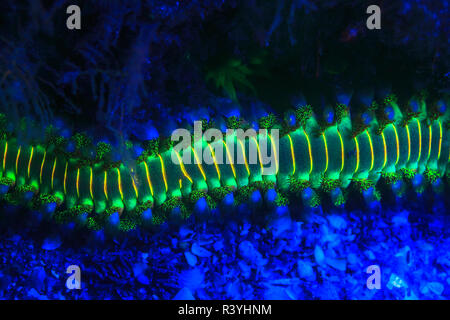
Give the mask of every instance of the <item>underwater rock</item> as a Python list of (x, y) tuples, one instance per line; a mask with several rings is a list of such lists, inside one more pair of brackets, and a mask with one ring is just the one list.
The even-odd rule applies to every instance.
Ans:
[(135, 277), (137, 277), (142, 274), (143, 274), (148, 267), (146, 264), (142, 263), (138, 263), (133, 266), (133, 273)]
[(386, 285), (388, 289), (392, 290), (394, 287), (399, 288), (408, 288), (408, 284), (402, 279), (397, 275), (394, 273), (393, 272), (390, 276), (388, 284)]
[(186, 251), (184, 254), (187, 262), (188, 262), (189, 265), (193, 267), (194, 266), (197, 264), (197, 257), (190, 252)]
[(229, 283), (226, 287), (226, 293), (227, 297), (233, 299), (237, 299), (237, 300), (241, 299), (240, 288), (240, 284), (239, 280), (235, 280), (234, 282)]
[(265, 290), (264, 295), (264, 299), (273, 300), (290, 300), (290, 298), (288, 294), (286, 293), (286, 289), (282, 287), (276, 286), (270, 286)]
[(42, 266), (38, 266), (33, 269), (31, 276), (31, 278), (34, 288), (36, 288), (36, 290), (41, 291), (43, 290), (45, 286), (45, 282), (46, 274), (45, 270)]
[(244, 241), (240, 243), (239, 248), (239, 253), (241, 257), (245, 259), (250, 263), (254, 265), (261, 266), (265, 265), (267, 262), (267, 260), (263, 258), (262, 254), (256, 250), (251, 242), (247, 241)]
[(28, 296), (32, 298), (35, 298), (39, 300), (48, 300), (48, 297), (45, 295), (43, 295), (39, 294), (35, 288), (31, 288), (27, 293)]
[(409, 213), (409, 212), (405, 210), (396, 215), (392, 218), (392, 223), (394, 227), (406, 226), (409, 225), (408, 217)]
[(336, 300), (339, 299), (339, 295), (338, 290), (340, 290), (330, 283), (326, 282), (321, 286), (319, 286), (313, 290), (312, 289), (313, 295), (313, 296), (322, 299), (332, 300)]
[(299, 277), (308, 281), (315, 281), (316, 279), (316, 275), (312, 267), (312, 265), (310, 262), (301, 260), (298, 260), (297, 263), (297, 270)]
[(241, 233), (240, 231), (240, 236), (244, 236), (247, 235), (251, 227), (251, 224), (247, 223), (244, 223), (242, 229)]
[(213, 246), (214, 250), (217, 251), (218, 251), (224, 248), (224, 245), (223, 240), (219, 240), (215, 242)]
[(286, 233), (290, 230), (292, 226), (292, 222), (291, 218), (287, 215), (283, 215), (283, 216), (277, 218), (272, 221), (270, 225), (273, 237), (275, 238), (279, 238), (283, 236), (287, 236), (288, 235)]
[(245, 279), (246, 279), (250, 278), (251, 274), (251, 267), (243, 261), (239, 261), (238, 264), (241, 271), (241, 276)]
[(345, 229), (347, 227), (347, 223), (343, 217), (336, 215), (331, 215), (327, 217), (327, 218), (330, 223), (330, 225), (339, 230)]
[(365, 250), (364, 253), (369, 260), (374, 260), (376, 258), (374, 253), (370, 250)]
[(150, 281), (148, 277), (143, 273), (142, 273), (137, 276), (137, 278), (138, 282), (144, 285), (149, 285), (150, 283)]
[(325, 256), (323, 251), (321, 247), (317, 245), (316, 244), (314, 251), (314, 256), (316, 261), (319, 265), (323, 265), (325, 261)]
[(179, 275), (179, 281), (178, 281), (181, 287), (186, 287), (193, 291), (193, 292), (197, 289), (201, 287), (203, 283), (205, 275), (203, 270), (201, 268), (197, 267), (196, 268), (182, 271)]
[(42, 249), (47, 250), (54, 250), (60, 247), (61, 246), (62, 242), (61, 238), (57, 235), (56, 235), (49, 237), (44, 240), (42, 245)]
[(211, 256), (212, 254), (211, 252), (206, 249), (205, 249), (202, 247), (196, 242), (192, 244), (191, 251), (194, 254), (199, 257), (203, 257), (206, 258)]
[(421, 291), (422, 294), (426, 294), (430, 291), (435, 294), (439, 296), (443, 293), (444, 289), (444, 285), (438, 282), (428, 282)]
[(270, 251), (270, 255), (275, 256), (279, 256), (283, 251), (286, 247), (287, 246), (287, 242), (284, 240), (279, 240), (278, 242), (277, 240), (275, 247), (272, 247)]
[(327, 257), (325, 260), (327, 264), (336, 269), (340, 271), (344, 271), (347, 269), (346, 260), (344, 259), (335, 259)]
[(189, 289), (190, 288), (184, 288), (180, 289), (173, 299), (174, 300), (195, 300), (195, 299), (192, 293)]
[(356, 254), (352, 253), (351, 253), (347, 255), (347, 260), (350, 265), (353, 265), (360, 264), (360, 260), (358, 256)]

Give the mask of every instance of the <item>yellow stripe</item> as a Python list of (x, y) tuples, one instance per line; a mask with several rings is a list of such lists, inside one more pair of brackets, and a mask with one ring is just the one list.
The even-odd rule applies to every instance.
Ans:
[(439, 139), (438, 156), (437, 161), (439, 161), (441, 153), (442, 141), (442, 126), (440, 121), (438, 121), (439, 127), (439, 133), (440, 131)]
[(79, 176), (80, 170), (78, 167), (77, 171), (76, 184), (77, 198), (79, 198)]
[(9, 142), (5, 141), (5, 149), (3, 159), (3, 171), (5, 171), (6, 160), (8, 147), (8, 143)]
[(42, 184), (42, 177), (43, 169), (46, 157), (46, 150), (44, 153), (43, 160), (41, 164), (40, 173), (40, 184)]
[(383, 170), (386, 164), (387, 160), (387, 149), (385, 137), (384, 132), (381, 132), (381, 134), (383, 142), (384, 158), (384, 160), (383, 165), (381, 170)]
[(223, 139), (222, 141), (225, 147), (228, 159), (229, 159), (230, 164), (233, 174), (234, 178), (236, 178), (236, 174), (235, 169), (233, 163), (233, 159), (232, 159), (228, 149), (227, 145)]
[(288, 137), (290, 142), (291, 156), (292, 157), (293, 169), (292, 175), (294, 175), (296, 170), (295, 155), (293, 145), (293, 143), (292, 139), (288, 133), (287, 135)]
[(34, 152), (34, 148), (32, 145), (31, 150), (30, 157), (29, 159), (28, 166), (27, 175), (29, 179), (30, 176), (30, 170), (33, 156)]
[(153, 197), (154, 194), (152, 185), (150, 177), (147, 163), (144, 161), (145, 168), (146, 172), (146, 176), (149, 187), (152, 197)]
[(164, 182), (166, 193), (168, 190), (168, 188), (167, 181), (165, 168), (163, 160), (160, 154), (158, 154), (158, 156), (160, 160), (162, 174)]
[(345, 154), (345, 152), (343, 140), (341, 135), (338, 129), (337, 132), (340, 140), (341, 148), (341, 167), (340, 172), (342, 172), (344, 168)]
[(372, 140), (368, 131), (367, 129), (366, 132), (366, 133), (368, 137), (371, 153), (371, 165), (369, 169), (369, 173), (373, 168), (374, 162), (374, 152), (373, 147)]
[(408, 125), (404, 126), (406, 127), (407, 134), (408, 144), (408, 151), (407, 162), (409, 162), (410, 158), (411, 149), (411, 145), (410, 136), (409, 127)]
[(132, 180), (132, 184), (135, 192), (136, 198), (139, 198), (137, 186), (136, 187), (135, 181), (133, 175), (132, 176), (133, 172), (133, 169), (131, 169), (131, 171), (132, 175), (131, 173), (130, 176)]
[(243, 156), (246, 169), (248, 173), (248, 176), (250, 176), (250, 174), (249, 165), (248, 165), (245, 153), (245, 149), (243, 144), (241, 140), (239, 139), (237, 139), (241, 147)]
[(15, 171), (17, 175), (18, 172), (18, 164), (21, 151), (21, 146), (20, 146), (17, 153), (16, 162)]
[(122, 185), (121, 176), (119, 168), (116, 168), (117, 172), (118, 181), (117, 179), (119, 191), (121, 198), (122, 201), (124, 198), (123, 194)]
[(311, 146), (310, 140), (308, 135), (304, 129), (303, 130), (304, 134), (307, 140), (308, 148), (310, 163), (310, 169), (309, 173), (310, 175), (313, 169), (313, 160)]
[(328, 156), (328, 150), (326, 138), (325, 133), (322, 133), (322, 135), (324, 143), (325, 152), (326, 160), (326, 166), (324, 172), (325, 173), (326, 173), (328, 169), (328, 164), (329, 166), (328, 161), (329, 163)]
[(419, 163), (421, 156), (422, 145), (422, 141), (421, 126), (419, 121), (416, 117), (417, 126), (418, 124), (419, 140), (419, 152), (418, 156), (417, 163)]
[(354, 137), (356, 149), (356, 152), (357, 150), (356, 155), (357, 158), (356, 165), (354, 172), (354, 175), (358, 170), (359, 169), (360, 155), (359, 144), (356, 136)]
[(260, 151), (259, 145), (255, 137), (251, 136), (251, 137), (254, 141), (256, 145), (258, 154), (258, 158), (260, 163), (261, 171), (261, 175), (263, 175), (264, 170), (261, 156)]
[(182, 179), (179, 179), (179, 185), (181, 191), (182, 188)]
[(396, 128), (394, 124), (392, 124), (394, 130), (396, 141), (396, 149), (397, 155), (395, 164), (396, 166), (399, 160), (400, 151), (399, 148), (399, 141), (398, 134)]
[(92, 200), (94, 200), (93, 191), (93, 171), (91, 166), (90, 168), (90, 182), (89, 180), (90, 188), (90, 195)]
[(215, 154), (211, 146), (207, 143), (208, 146), (210, 150), (211, 154), (213, 158), (213, 160), (215, 167), (218, 177), (218, 178), (220, 182), (221, 176), (220, 171), (216, 161)]
[(276, 151), (276, 147), (272, 137), (269, 133), (268, 135), (271, 141), (271, 143), (273, 147), (272, 149), (273, 149), (275, 159), (276, 173), (274, 174), (278, 174), (279, 168), (278, 160), (278, 156)]
[(52, 170), (51, 183), (51, 188), (53, 191), (53, 187), (54, 175), (57, 161), (57, 157), (55, 157), (55, 158)]
[(429, 160), (431, 152), (432, 140), (432, 125), (430, 125), (428, 126), (429, 130), (429, 145), (428, 152), (427, 161)]
[(66, 161), (65, 169), (64, 178), (63, 184), (64, 194), (66, 194), (66, 186), (67, 174), (68, 166), (68, 162)]
[(180, 165), (183, 175), (190, 181), (191, 185), (193, 182), (191, 178), (187, 172), (184, 165), (178, 152), (174, 149), (173, 150), (175, 153), (177, 157), (180, 164)]
[(103, 189), (106, 199), (108, 200), (107, 182), (107, 171), (104, 171), (104, 182)]
[(195, 159), (197, 163), (197, 165), (203, 177), (204, 181), (206, 181), (206, 176), (203, 170), (202, 165), (201, 165), (197, 155), (193, 147), (191, 145), (191, 148), (193, 152)]

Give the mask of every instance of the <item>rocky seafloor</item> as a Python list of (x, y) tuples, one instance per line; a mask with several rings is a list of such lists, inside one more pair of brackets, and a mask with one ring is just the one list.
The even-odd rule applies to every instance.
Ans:
[[(127, 235), (112, 237), (97, 233), (86, 236), (87, 230), (73, 230), (39, 223), (37, 213), (26, 214), (18, 210), (2, 210), (0, 250), (0, 299), (253, 299), (448, 299), (450, 295), (450, 238), (448, 209), (442, 201), (435, 201), (433, 206), (427, 207), (426, 202), (417, 199), (392, 208), (380, 208), (370, 211), (340, 209), (324, 212), (319, 208), (298, 219), (290, 219), (294, 214), (284, 207), (278, 208), (274, 214), (275, 218), (267, 225), (236, 217), (215, 222), (190, 224), (179, 226), (166, 226), (157, 231), (138, 230)], [(81, 289), (66, 289), (67, 276), (66, 270), (69, 265), (78, 265), (81, 270)], [(381, 272), (381, 288), (369, 290), (367, 286), (367, 267), (378, 264)]]

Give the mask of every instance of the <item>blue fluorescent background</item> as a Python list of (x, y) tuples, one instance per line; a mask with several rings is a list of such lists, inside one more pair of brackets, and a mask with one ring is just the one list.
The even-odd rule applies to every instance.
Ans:
[[(448, 1), (403, 0), (385, 2), (382, 7), (382, 30), (369, 33), (365, 27), (365, 9), (370, 2), (294, 0), (268, 2), (264, 0), (118, 1), (79, 1), (83, 17), (81, 31), (68, 32), (65, 27), (66, 9), (60, 2), (44, 1), (32, 8), (13, 0), (3, 0), (0, 12), (0, 112), (8, 114), (7, 128), (19, 128), (22, 116), (32, 118), (41, 125), (18, 135), (19, 140), (43, 139), (46, 127), (52, 123), (64, 138), (85, 130), (94, 140), (111, 143), (115, 147), (114, 161), (140, 156), (143, 150), (141, 142), (167, 135), (175, 128), (191, 126), (193, 120), (212, 119), (218, 128), (225, 129), (224, 117), (241, 116), (257, 127), (257, 119), (271, 112), (282, 114), (290, 108), (308, 103), (321, 110), (331, 95), (340, 103), (349, 104), (352, 96), (348, 89), (368, 89), (360, 98), (369, 104), (374, 96), (394, 92), (403, 97), (422, 89), (434, 96), (449, 94)], [(110, 230), (95, 232), (80, 229), (74, 224), (59, 226), (48, 220), (46, 213), (32, 212), (0, 202), (0, 299), (401, 299), (450, 299), (450, 232), (447, 177), (446, 194), (434, 194), (429, 188), (422, 194), (410, 193), (383, 206), (334, 208), (324, 213), (321, 207), (307, 212), (295, 206), (261, 210), (251, 202), (231, 212), (209, 212), (204, 202), (197, 203), (197, 210), (210, 217), (209, 221), (189, 221), (181, 225), (165, 225), (155, 230), (138, 230), (125, 234), (116, 234)], [(81, 268), (81, 290), (66, 289), (66, 270), (72, 264)], [(367, 289), (367, 267), (378, 265), (381, 272), (381, 289)], [(128, 139), (137, 143), (125, 152), (117, 146)], [(250, 199), (260, 203), (262, 195), (256, 192)], [(269, 224), (251, 216), (267, 215)], [(75, 151), (74, 143), (68, 143), (66, 152)], [(114, 227), (118, 218), (115, 214), (109, 223)], [(289, 113), (285, 118), (291, 123), (296, 119)], [(229, 195), (225, 202), (232, 203), (234, 199)]]

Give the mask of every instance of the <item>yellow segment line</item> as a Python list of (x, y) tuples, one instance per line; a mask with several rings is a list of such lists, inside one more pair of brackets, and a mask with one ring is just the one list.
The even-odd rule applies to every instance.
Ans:
[(168, 190), (168, 188), (167, 181), (165, 168), (163, 160), (160, 154), (158, 154), (158, 156), (160, 160), (161, 168), (161, 170), (163, 177), (166, 193)]
[(437, 161), (439, 161), (441, 153), (442, 141), (442, 126), (440, 121), (438, 121), (439, 127), (439, 133), (440, 131), (439, 139), (438, 156)]
[(322, 135), (324, 143), (325, 152), (326, 160), (326, 166), (324, 172), (325, 173), (327, 172), (329, 163), (328, 154), (327, 140), (326, 139), (325, 133), (326, 132), (322, 133)]
[(273, 147), (272, 149), (273, 149), (275, 161), (276, 171), (275, 175), (276, 174), (278, 174), (279, 168), (278, 160), (278, 156), (276, 151), (276, 147), (272, 137), (269, 133), (268, 135), (271, 141), (271, 143)]
[(132, 180), (132, 184), (135, 192), (136, 198), (139, 198), (137, 186), (136, 187), (135, 181), (133, 175), (132, 176), (133, 172), (133, 169), (131, 169), (131, 171), (132, 175), (131, 173), (130, 176)]
[(294, 175), (296, 170), (295, 157), (294, 149), (293, 146), (293, 142), (291, 137), (288, 133), (287, 136), (288, 136), (290, 143), (291, 155), (292, 159), (293, 167), (292, 175)]
[(46, 157), (46, 151), (44, 151), (44, 154), (43, 159), (41, 164), (40, 173), (40, 184), (42, 184), (42, 177), (43, 169)]
[(104, 171), (104, 182), (103, 189), (106, 199), (109, 200), (108, 198), (107, 183), (107, 171)]
[(366, 132), (366, 133), (368, 137), (371, 153), (371, 165), (369, 169), (369, 173), (373, 168), (374, 164), (374, 152), (373, 147), (372, 140), (368, 131), (367, 129)]
[(383, 165), (381, 170), (383, 170), (387, 162), (387, 149), (385, 137), (384, 132), (381, 132), (381, 134), (383, 142), (384, 158), (384, 160)]
[(218, 177), (218, 178), (220, 182), (221, 176), (220, 171), (218, 166), (217, 163), (215, 156), (215, 154), (210, 144), (207, 143), (208, 146), (210, 150), (211, 154), (213, 158), (213, 160), (215, 167)]
[(146, 176), (149, 187), (152, 197), (153, 197), (154, 194), (152, 185), (150, 177), (147, 163), (144, 160), (144, 164), (146, 172)]
[(256, 145), (258, 154), (258, 158), (260, 163), (261, 170), (261, 174), (262, 176), (264, 171), (261, 155), (259, 145), (255, 137), (251, 136), (251, 137), (254, 141)]
[(54, 175), (57, 161), (57, 157), (55, 157), (55, 158), (52, 170), (51, 183), (51, 188), (53, 191), (53, 187)]
[(191, 183), (192, 184), (193, 182), (191, 178), (187, 172), (180, 156), (178, 152), (174, 149), (173, 150), (175, 153), (177, 157), (180, 164), (181, 169), (183, 174)]
[(19, 146), (16, 159), (16, 164), (15, 169), (16, 175), (18, 172), (18, 164), (21, 151), (21, 146)]
[(396, 149), (397, 155), (395, 164), (396, 166), (399, 160), (400, 151), (399, 148), (399, 140), (397, 130), (394, 124), (392, 122), (392, 124), (394, 130), (396, 141)]
[(64, 178), (63, 184), (64, 194), (66, 194), (66, 184), (67, 176), (68, 166), (68, 162), (66, 161), (65, 169)]
[(92, 200), (94, 200), (93, 191), (93, 171), (91, 166), (90, 168), (90, 178), (89, 182), (90, 188), (90, 195)]
[(117, 172), (118, 181), (117, 179), (119, 191), (121, 198), (122, 201), (124, 198), (123, 194), (122, 185), (121, 176), (119, 168), (116, 168)]
[(34, 148), (32, 145), (31, 150), (30, 157), (29, 159), (28, 166), (27, 175), (29, 179), (30, 176), (30, 170), (33, 156), (34, 152)]
[(303, 130), (304, 134), (306, 138), (308, 146), (309, 157), (310, 161), (310, 169), (309, 173), (310, 175), (313, 169), (313, 160), (311, 146), (310, 140), (308, 135), (304, 129)]
[(182, 179), (179, 179), (179, 185), (181, 191), (182, 188)]
[(5, 171), (6, 161), (8, 147), (8, 143), (9, 142), (5, 141), (5, 149), (3, 159), (3, 171)]
[(406, 127), (407, 134), (408, 144), (408, 154), (407, 161), (408, 163), (410, 159), (411, 147), (410, 134), (409, 127), (408, 125), (404, 126)]
[(359, 169), (360, 155), (359, 144), (356, 136), (354, 137), (356, 149), (356, 152), (357, 150), (356, 155), (357, 159), (356, 166), (354, 171), (354, 175), (358, 170)]
[(343, 140), (341, 135), (338, 129), (337, 132), (340, 140), (341, 148), (341, 167), (340, 172), (342, 172), (344, 168), (345, 154), (345, 152)]
[(432, 140), (432, 125), (430, 125), (428, 126), (429, 130), (429, 145), (428, 152), (427, 161), (429, 160), (431, 152)]
[(222, 141), (225, 147), (228, 159), (229, 159), (230, 164), (233, 174), (234, 178), (236, 178), (236, 174), (235, 169), (233, 163), (233, 159), (232, 159), (228, 149), (227, 145), (223, 139)]
[(419, 163), (421, 156), (422, 145), (422, 141), (421, 126), (419, 121), (416, 117), (417, 126), (418, 124), (419, 140), (419, 152), (418, 156), (417, 163)]
[(202, 173), (203, 180), (207, 181), (206, 180), (205, 170), (204, 172), (203, 169), (203, 168), (201, 164), (199, 158), (198, 160), (197, 154), (192, 146), (191, 147), (192, 151), (194, 154), (195, 161), (197, 161), (197, 166), (200, 171), (201, 175)]
[(77, 198), (79, 198), (79, 178), (80, 170), (78, 167), (77, 171), (76, 184)]
[(245, 165), (248, 175), (249, 176), (250, 176), (250, 172), (249, 165), (248, 165), (245, 153), (245, 149), (242, 141), (240, 140), (242, 139), (237, 139), (241, 147), (244, 160)]
[(205, 172), (204, 172), (201, 164), (195, 151), (193, 147), (191, 145), (191, 148), (193, 152), (195, 159), (197, 163), (197, 165), (203, 177), (204, 181), (206, 181), (206, 177)]

